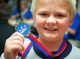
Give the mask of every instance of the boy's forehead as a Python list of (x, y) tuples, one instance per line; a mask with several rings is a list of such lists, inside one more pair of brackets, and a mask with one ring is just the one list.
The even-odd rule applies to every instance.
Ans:
[(37, 0), (37, 5), (41, 5), (39, 6), (50, 4), (54, 4), (52, 5), (57, 4), (64, 5), (68, 5), (69, 1), (68, 3), (68, 0), (44, 0), (46, 1), (42, 0)]
[(50, 5), (53, 6), (65, 7), (66, 5), (66, 8), (69, 7), (68, 0), (44, 0), (46, 1), (42, 0), (37, 0), (37, 4), (36, 4), (38, 9), (40, 7), (45, 7)]
[(46, 1), (42, 0), (37, 0), (38, 3), (43, 3), (41, 2), (46, 3), (50, 3), (48, 2), (57, 3), (62, 3), (65, 2), (63, 3), (70, 1), (68, 0), (44, 0)]
[(50, 3), (52, 3), (50, 2), (54, 0), (44, 0), (46, 1), (42, 0), (37, 0), (37, 6), (42, 6)]

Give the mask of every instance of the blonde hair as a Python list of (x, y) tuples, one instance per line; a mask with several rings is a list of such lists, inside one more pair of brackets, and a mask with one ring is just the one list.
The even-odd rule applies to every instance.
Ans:
[(36, 13), (35, 12), (37, 0), (32, 0), (31, 9), (32, 14)]
[[(73, 18), (76, 12), (76, 0), (68, 0), (66, 1), (70, 1), (69, 2), (71, 9), (70, 10), (71, 18)], [(35, 14), (36, 8), (37, 0), (32, 0), (32, 4), (31, 9), (33, 16)]]

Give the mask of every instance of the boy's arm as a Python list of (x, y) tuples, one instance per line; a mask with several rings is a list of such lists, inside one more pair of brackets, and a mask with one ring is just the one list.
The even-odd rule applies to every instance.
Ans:
[(75, 35), (76, 31), (73, 29), (69, 28), (68, 31), (68, 33), (72, 34), (70, 35)]

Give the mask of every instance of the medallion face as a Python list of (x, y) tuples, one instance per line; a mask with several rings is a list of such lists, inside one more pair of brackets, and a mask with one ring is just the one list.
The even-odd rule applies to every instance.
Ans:
[(24, 37), (29, 36), (30, 32), (30, 28), (28, 24), (24, 23), (21, 23), (23, 24), (19, 24), (16, 28), (16, 31), (22, 34)]

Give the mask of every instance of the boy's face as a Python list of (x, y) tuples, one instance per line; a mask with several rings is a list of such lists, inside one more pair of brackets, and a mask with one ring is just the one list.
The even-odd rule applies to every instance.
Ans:
[(40, 0), (42, 1), (38, 1), (40, 2), (38, 3), (34, 18), (34, 20), (35, 26), (37, 30), (40, 35), (40, 37), (44, 39), (50, 41), (48, 40), (52, 41), (53, 39), (53, 42), (56, 38), (56, 40), (63, 39), (63, 37), (66, 31), (69, 26), (70, 15), (69, 12), (68, 7), (65, 3), (65, 6), (61, 4), (57, 3), (54, 3), (50, 0), (46, 0), (44, 3), (44, 0)]

